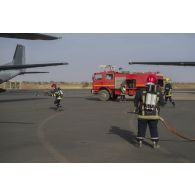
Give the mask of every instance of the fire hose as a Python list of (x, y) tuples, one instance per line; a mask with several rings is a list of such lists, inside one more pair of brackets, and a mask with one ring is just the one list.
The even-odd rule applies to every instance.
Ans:
[[(172, 134), (176, 135), (176, 136), (189, 141), (195, 141), (195, 138), (191, 138), (180, 133), (176, 130), (177, 129), (169, 125), (165, 119), (161, 117), (159, 117), (159, 119), (167, 130), (171, 132)], [(127, 112), (133, 114), (137, 114), (137, 112), (135, 111), (131, 112)]]
[(191, 138), (184, 135), (178, 132), (177, 131), (174, 127), (172, 127), (161, 117), (160, 116), (160, 120), (166, 129), (170, 131), (170, 132), (183, 139), (190, 141), (195, 141), (195, 138)]

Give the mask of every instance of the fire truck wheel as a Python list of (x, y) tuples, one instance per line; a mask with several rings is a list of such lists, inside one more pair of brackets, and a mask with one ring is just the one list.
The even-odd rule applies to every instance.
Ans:
[(104, 101), (108, 101), (110, 99), (110, 95), (108, 91), (106, 90), (102, 90), (99, 92), (99, 96), (100, 100)]

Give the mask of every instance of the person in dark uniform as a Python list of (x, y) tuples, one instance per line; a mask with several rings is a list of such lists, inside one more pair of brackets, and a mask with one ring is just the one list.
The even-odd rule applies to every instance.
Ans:
[(140, 90), (136, 93), (134, 101), (135, 109), (135, 110), (138, 115), (138, 129), (137, 136), (138, 146), (142, 148), (142, 143), (146, 133), (147, 127), (148, 125), (150, 131), (151, 139), (153, 144), (153, 148), (158, 148), (161, 146), (158, 144), (159, 140), (158, 127), (157, 128), (159, 118), (161, 117), (159, 116), (160, 110), (160, 105), (164, 105), (165, 103), (163, 97), (163, 95), (159, 89), (156, 84), (157, 80), (156, 76), (152, 74), (148, 76), (146, 88)]
[(173, 99), (172, 98), (172, 86), (170, 82), (170, 78), (169, 80), (167, 77), (166, 82), (164, 89), (165, 102), (167, 103), (168, 100), (171, 102), (174, 107), (175, 107), (175, 103)]

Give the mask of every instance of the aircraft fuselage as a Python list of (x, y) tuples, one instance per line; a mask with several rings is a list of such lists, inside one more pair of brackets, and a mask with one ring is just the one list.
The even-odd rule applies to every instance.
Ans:
[(9, 80), (15, 77), (21, 73), (23, 71), (21, 70), (7, 70), (3, 71), (0, 71), (0, 84)]

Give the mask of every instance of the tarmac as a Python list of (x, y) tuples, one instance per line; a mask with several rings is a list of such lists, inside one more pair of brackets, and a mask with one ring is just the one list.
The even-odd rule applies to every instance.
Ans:
[[(191, 163), (195, 162), (195, 142), (183, 140), (170, 133), (159, 123), (160, 145), (160, 149), (153, 149), (151, 145), (149, 130), (147, 133), (146, 139), (142, 148), (137, 148), (136, 144), (137, 122), (136, 115), (131, 113), (134, 109), (133, 104), (133, 99), (129, 98), (124, 102), (111, 101), (105, 102), (99, 101), (98, 97), (90, 94), (90, 90), (64, 90), (64, 98), (62, 101), (63, 111), (56, 111), (53, 103), (54, 98), (44, 95), (44, 91), (10, 91), (0, 94), (0, 106), (1, 110), (0, 123), (0, 162), (3, 163), (95, 163)], [(185, 90), (173, 94), (176, 101), (176, 106), (174, 109), (170, 103), (161, 109), (161, 116), (164, 118), (181, 133), (191, 137), (195, 137), (195, 91)]]

